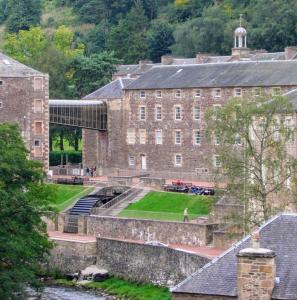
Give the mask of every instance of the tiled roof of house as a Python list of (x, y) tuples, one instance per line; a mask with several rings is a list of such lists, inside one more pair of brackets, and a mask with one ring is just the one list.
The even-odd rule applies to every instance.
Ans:
[(21, 63), (7, 56), (0, 52), (0, 77), (25, 77), (38, 75), (40, 75), (38, 76), (45, 75), (40, 72)]
[[(280, 278), (275, 284), (272, 299), (282, 299), (291, 300), (296, 299), (297, 291), (297, 215), (289, 214), (282, 214), (269, 221), (260, 228), (260, 246), (275, 251), (276, 255), (276, 277)], [(251, 237), (249, 236), (244, 239), (232, 247), (220, 256), (189, 277), (173, 289), (173, 293), (183, 293), (209, 295), (216, 295), (234, 297), (237, 295), (237, 253), (242, 249), (251, 247)]]
[(90, 94), (84, 97), (83, 99), (87, 100), (102, 99), (118, 99), (123, 97), (123, 88), (124, 88), (129, 84), (135, 80), (136, 79), (126, 78), (122, 78), (115, 80), (102, 87)]
[(297, 61), (272, 61), (250, 62), (234, 62), (207, 64), (203, 64), (179, 66), (156, 66), (126, 87), (126, 89), (151, 89), (174, 88), (217, 87), (229, 87), (276, 86), (289, 86), (297, 84)]

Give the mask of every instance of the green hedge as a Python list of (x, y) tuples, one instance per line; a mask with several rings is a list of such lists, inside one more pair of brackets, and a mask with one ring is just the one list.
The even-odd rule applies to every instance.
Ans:
[(82, 162), (82, 152), (80, 151), (52, 151), (54, 152), (50, 152), (49, 158), (50, 164), (50, 166), (56, 166), (61, 164), (61, 155), (63, 155), (63, 163), (66, 164), (66, 153), (68, 156), (68, 163), (77, 164)]

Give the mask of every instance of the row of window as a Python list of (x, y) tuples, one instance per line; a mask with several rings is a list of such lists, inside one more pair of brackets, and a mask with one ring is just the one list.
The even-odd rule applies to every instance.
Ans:
[[(174, 106), (173, 115), (174, 119), (178, 121), (178, 120), (182, 120), (182, 106), (180, 105), (176, 105)], [(201, 118), (201, 109), (199, 104), (193, 106), (192, 112), (194, 121), (195, 120), (200, 120)], [(155, 120), (158, 121), (162, 121), (163, 117), (163, 115), (162, 106), (158, 105), (156, 105), (155, 108)], [(144, 121), (146, 121), (147, 117), (147, 110), (146, 106), (140, 106), (139, 109), (139, 120)]]
[[(173, 159), (174, 166), (178, 167), (182, 167), (183, 163), (183, 158), (182, 154), (174, 154), (174, 161)], [(214, 167), (221, 167), (220, 155), (214, 155), (213, 158), (213, 163)], [(129, 166), (135, 166), (135, 156), (128, 156), (128, 162)]]
[[(222, 96), (222, 89), (220, 88), (213, 88), (212, 91), (212, 96), (218, 98)], [(200, 98), (204, 95), (203, 90), (204, 89), (195, 89), (193, 92), (193, 96), (196, 98)], [(234, 87), (233, 92), (234, 97), (242, 97), (243, 93), (243, 89), (241, 88), (235, 88)], [(175, 89), (177, 90), (173, 90), (173, 96), (176, 98), (181, 98), (183, 95), (183, 91), (179, 89)], [(273, 87), (272, 90), (272, 95), (279, 95), (281, 92), (281, 88), (279, 87)], [(260, 96), (261, 94), (261, 88), (253, 88), (252, 92), (254, 96)], [(139, 93), (139, 98), (141, 99), (145, 99), (147, 95), (148, 91), (141, 90)], [(158, 90), (154, 92), (156, 98), (162, 98), (163, 94), (162, 90)]]

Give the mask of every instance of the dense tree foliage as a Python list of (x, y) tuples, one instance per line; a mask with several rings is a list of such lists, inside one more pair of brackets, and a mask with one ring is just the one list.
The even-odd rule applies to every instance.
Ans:
[(41, 219), (41, 214), (48, 209), (48, 204), (51, 197), (51, 193), (50, 188), (42, 183), (43, 177), (42, 165), (39, 162), (27, 160), (27, 154), (28, 154), (19, 130), (16, 125), (2, 124), (0, 127), (0, 283), (0, 299), (20, 299), (16, 292), (20, 291), (27, 284), (37, 284), (36, 275), (39, 268), (39, 264), (44, 261), (51, 245), (47, 238), (45, 225)]

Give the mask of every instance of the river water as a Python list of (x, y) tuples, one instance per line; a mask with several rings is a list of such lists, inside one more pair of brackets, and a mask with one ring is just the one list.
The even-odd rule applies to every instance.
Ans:
[(96, 294), (90, 292), (84, 291), (80, 291), (72, 288), (58, 287), (45, 287), (42, 293), (41, 297), (39, 297), (32, 289), (28, 290), (28, 293), (27, 300), (106, 300), (106, 298)]

